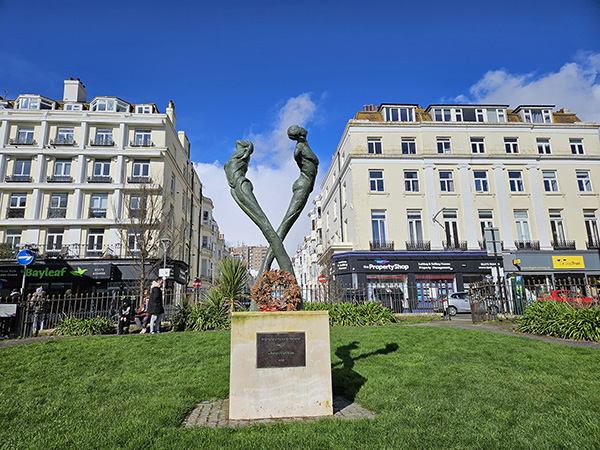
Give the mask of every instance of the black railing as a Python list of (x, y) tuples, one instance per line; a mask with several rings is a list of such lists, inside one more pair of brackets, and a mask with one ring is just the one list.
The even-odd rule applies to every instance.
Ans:
[(32, 182), (32, 177), (28, 175), (8, 175), (4, 178), (6, 182), (25, 182), (29, 183)]
[(91, 218), (106, 218), (107, 213), (107, 209), (105, 208), (90, 208), (88, 217)]
[(373, 251), (393, 251), (394, 249), (394, 241), (370, 241), (370, 250)]
[(25, 208), (14, 208), (8, 207), (7, 210), (6, 218), (8, 219), (23, 218), (25, 217)]
[(514, 242), (516, 249), (521, 250), (540, 250), (540, 246), (539, 241), (526, 240), (528, 241), (522, 240), (524, 241), (514, 241)]
[(152, 183), (152, 178), (148, 176), (131, 176), (133, 177), (128, 177), (127, 180), (128, 183)]
[(133, 147), (150, 147), (154, 146), (154, 144), (151, 139), (135, 139), (137, 140), (130, 141), (130, 146)]
[(37, 142), (32, 138), (18, 138), (14, 139), (9, 139), (9, 145), (37, 145)]
[(114, 146), (114, 142), (112, 139), (102, 138), (97, 138), (90, 140), (90, 145), (93, 146)]
[(93, 175), (86, 178), (89, 183), (110, 183), (112, 182), (112, 178), (110, 176), (98, 175)]
[(455, 250), (466, 251), (468, 247), (467, 245), (467, 241), (443, 241), (442, 244), (444, 250)]
[(431, 249), (431, 242), (429, 241), (406, 241), (406, 250), (409, 251), (430, 251)]
[(50, 144), (55, 146), (57, 145), (68, 146), (72, 146), (77, 145), (76, 141), (72, 138), (58, 138), (53, 140), (52, 141), (51, 139)]
[(46, 178), (47, 182), (52, 183), (72, 183), (73, 181), (73, 177), (66, 175), (52, 175), (54, 176), (49, 176)]
[(66, 218), (67, 207), (50, 207), (48, 210), (48, 214), (47, 218), (49, 219), (56, 218)]
[(586, 243), (587, 249), (600, 249), (600, 240), (596, 239), (592, 239), (594, 240), (588, 240)]
[(28, 247), (38, 255), (38, 258), (58, 258), (71, 259), (94, 258), (129, 258), (131, 255), (126, 248), (118, 244), (112, 244), (100, 246), (75, 243), (77, 244), (64, 244), (57, 246), (56, 244), (44, 245), (36, 245), (35, 247), (23, 245), (13, 246), (9, 249), (5, 249), (0, 254), (0, 259), (13, 259), (18, 252), (23, 248)]
[(552, 241), (552, 243), (553, 249), (558, 250), (574, 250), (576, 249), (576, 245), (574, 240), (560, 240), (558, 241)]

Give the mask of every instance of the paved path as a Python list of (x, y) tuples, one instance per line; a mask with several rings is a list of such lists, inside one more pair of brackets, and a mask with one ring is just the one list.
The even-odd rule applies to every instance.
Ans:
[(354, 419), (371, 418), (375, 418), (374, 414), (356, 403), (352, 403), (343, 397), (339, 396), (334, 396), (333, 401), (333, 416), (304, 417), (276, 418), (245, 420), (229, 420), (228, 416), (229, 408), (229, 401), (228, 399), (211, 402), (207, 401), (201, 402), (186, 419), (183, 424), (184, 427), (204, 426), (213, 427), (232, 427), (236, 428), (253, 424), (264, 424), (298, 422), (312, 422), (327, 418), (333, 418), (350, 420)]
[(497, 322), (485, 322), (473, 324), (470, 315), (457, 315), (451, 321), (445, 320), (419, 324), (405, 325), (408, 326), (420, 326), (443, 327), (448, 327), (486, 331), (501, 334), (516, 336), (524, 338), (540, 340), (545, 342), (562, 344), (577, 347), (592, 347), (600, 350), (600, 342), (578, 341), (544, 336), (540, 336), (518, 332), (514, 330), (518, 324), (509, 321)]

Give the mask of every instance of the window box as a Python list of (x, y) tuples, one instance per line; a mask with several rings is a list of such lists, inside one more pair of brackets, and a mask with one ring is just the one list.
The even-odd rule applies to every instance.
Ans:
[(443, 241), (442, 245), (445, 251), (446, 250), (455, 250), (466, 251), (467, 249), (467, 241)]
[(9, 139), (9, 145), (37, 145), (37, 141), (35, 139), (31, 138), (17, 138), (15, 139)]
[(73, 177), (65, 175), (55, 175), (51, 176), (48, 176), (46, 180), (50, 183), (72, 183), (73, 181)]
[(32, 177), (31, 177), (27, 175), (8, 175), (4, 178), (6, 182), (24, 182), (28, 183), (32, 182)]
[(431, 249), (431, 245), (430, 241), (407, 241), (405, 242), (406, 246), (406, 250), (409, 251), (430, 251)]
[(94, 176), (89, 176), (87, 177), (87, 181), (91, 183), (112, 183), (112, 179), (110, 176), (98, 175), (92, 175)]
[(519, 250), (540, 250), (540, 248), (539, 241), (525, 240), (521, 241), (514, 241), (515, 247)]
[(373, 251), (394, 251), (394, 241), (370, 241), (370, 250)]

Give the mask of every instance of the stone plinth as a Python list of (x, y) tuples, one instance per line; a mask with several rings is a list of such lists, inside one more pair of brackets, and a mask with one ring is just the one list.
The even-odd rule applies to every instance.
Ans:
[(243, 420), (267, 418), (328, 416), (333, 414), (328, 311), (292, 311), (288, 312), (260, 312), (232, 313), (229, 420)]

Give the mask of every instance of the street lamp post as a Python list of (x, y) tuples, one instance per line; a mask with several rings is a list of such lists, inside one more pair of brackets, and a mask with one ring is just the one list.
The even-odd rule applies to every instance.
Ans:
[(166, 293), (166, 289), (167, 271), (166, 266), (167, 252), (171, 242), (171, 239), (167, 238), (163, 238), (162, 237), (161, 242), (163, 249), (163, 269), (162, 273), (163, 285), (163, 297), (164, 297)]

